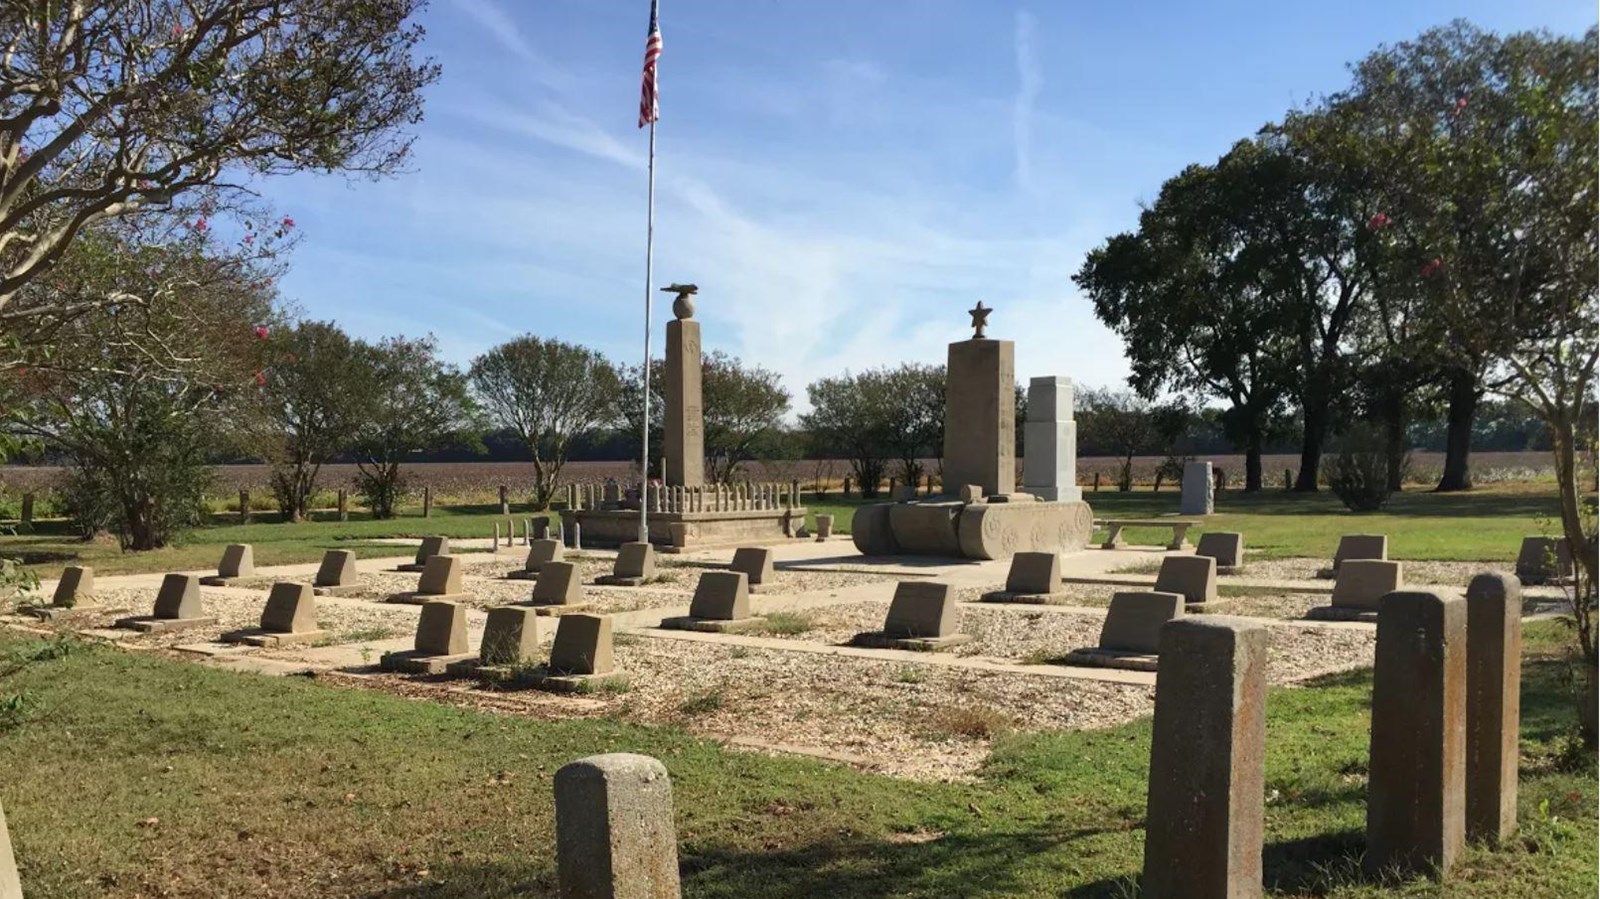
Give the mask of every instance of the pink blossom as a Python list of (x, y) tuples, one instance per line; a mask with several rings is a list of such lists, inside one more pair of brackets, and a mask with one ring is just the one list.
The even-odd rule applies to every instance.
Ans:
[(196, 232), (205, 233), (208, 229), (208, 222), (205, 216), (201, 216), (195, 220), (192, 227)]
[(292, 217), (286, 216), (281, 221), (281, 227), (285, 230), (293, 229), (295, 226), (295, 221)]
[(254, 234), (247, 234), (243, 239), (244, 245), (249, 246), (253, 245), (255, 238)]
[(1380, 212), (1373, 215), (1369, 220), (1367, 224), (1368, 230), (1374, 232), (1386, 227), (1391, 224), (1391, 219), (1385, 214)]
[(1430, 277), (1442, 269), (1443, 264), (1442, 259), (1435, 257), (1423, 265), (1420, 270), (1420, 275), (1425, 278)]
[(185, 30), (181, 24), (176, 24), (172, 25), (171, 34), (174, 39), (182, 39), (185, 33)]
[(255, 381), (258, 386), (265, 386), (267, 382), (266, 374), (262, 371), (258, 371), (255, 375)]
[(268, 339), (269, 333), (268, 327), (264, 325), (257, 325), (254, 330), (257, 337), (262, 340)]

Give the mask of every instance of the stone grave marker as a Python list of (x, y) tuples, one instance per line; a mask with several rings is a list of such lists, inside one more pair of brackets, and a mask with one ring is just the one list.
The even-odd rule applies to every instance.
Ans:
[(1180, 503), (1180, 515), (1208, 515), (1214, 511), (1214, 480), (1211, 463), (1205, 461), (1185, 462), (1182, 475)]
[(1266, 684), (1269, 636), (1267, 626), (1250, 618), (1206, 615), (1177, 618), (1162, 627), (1152, 737), (1141, 895), (1146, 899), (1237, 899), (1262, 896), (1264, 823)]
[(423, 571), (429, 558), (450, 553), (449, 538), (444, 536), (424, 536), (421, 541), (419, 548), (412, 563), (399, 565), (396, 570), (404, 572), (419, 572)]
[(533, 607), (549, 607), (569, 611), (583, 608), (583, 597), (577, 563), (563, 561), (552, 561), (543, 564), (533, 590), (530, 602)]
[(574, 614), (563, 616), (559, 619), (548, 665), (548, 674), (543, 685), (554, 688), (570, 687), (576, 689), (582, 681), (549, 683), (553, 679), (574, 678), (586, 678), (592, 683), (594, 678), (614, 674), (613, 645), (613, 625), (610, 615)]
[(1340, 567), (1345, 561), (1353, 559), (1366, 559), (1387, 560), (1388, 539), (1386, 535), (1344, 535), (1340, 539), (1331, 567), (1318, 572), (1319, 577), (1330, 579), (1335, 577)]
[(663, 763), (643, 755), (612, 753), (584, 758), (560, 768), (554, 776), (558, 893), (566, 899), (681, 899), (671, 782)]
[(515, 680), (520, 670), (538, 657), (540, 641), (537, 610), (524, 606), (500, 606), (488, 609), (486, 624), (477, 657), (450, 664), (447, 668), (448, 673), (455, 676), (477, 676), (494, 681)]
[(952, 585), (928, 581), (902, 581), (897, 584), (882, 630), (857, 634), (851, 643), (867, 647), (931, 650), (945, 649), (970, 641), (972, 636), (959, 631), (959, 616)]
[(1060, 555), (1054, 552), (1040, 552), (1026, 551), (1015, 553), (1012, 558), (1003, 590), (984, 593), (979, 599), (986, 602), (1008, 602), (1039, 603), (1056, 602), (1066, 598), (1061, 589), (1061, 574)]
[(1466, 838), (1496, 845), (1515, 834), (1518, 782), (1522, 632), (1522, 586), (1516, 577), (1487, 571), (1472, 578), (1467, 589), (1466, 702)]
[(385, 653), (380, 660), (382, 670), (435, 675), (445, 673), (450, 665), (474, 657), (468, 650), (468, 631), (465, 606), (452, 601), (427, 601), (422, 604), (413, 649), (409, 651)]
[(1208, 556), (1190, 555), (1169, 555), (1162, 560), (1154, 588), (1156, 592), (1168, 592), (1181, 594), (1189, 604), (1204, 604), (1217, 600), (1217, 559)]
[(816, 542), (823, 542), (831, 538), (834, 524), (834, 515), (824, 513), (820, 513), (815, 516), (816, 526)]
[(29, 606), (19, 607), (18, 611), (43, 620), (52, 620), (71, 617), (80, 612), (101, 612), (95, 592), (93, 568), (88, 566), (65, 566), (53, 592), (51, 604), (47, 606)]
[(1378, 618), (1380, 603), (1383, 597), (1401, 588), (1403, 581), (1402, 562), (1368, 559), (1348, 559), (1339, 567), (1330, 606), (1317, 607), (1309, 611), (1307, 617), (1316, 620), (1334, 620), (1375, 622)]
[(759, 592), (764, 588), (770, 588), (775, 582), (774, 553), (772, 549), (767, 547), (742, 547), (735, 550), (730, 569), (734, 571), (743, 572), (746, 576), (749, 589), (753, 592)]
[[(510, 572), (505, 576), (510, 579), (527, 580), (535, 580), (546, 563), (564, 561), (564, 548), (560, 541), (541, 535), (531, 540), (528, 545), (528, 552), (522, 569)], [(546, 525), (546, 533), (548, 533), (548, 522), (540, 518)]]
[(596, 583), (617, 586), (640, 586), (656, 578), (656, 555), (653, 545), (648, 542), (636, 541), (622, 544), (619, 548), (612, 573), (596, 579)]
[(290, 582), (277, 582), (272, 586), (258, 628), (227, 632), (221, 635), (222, 641), (264, 647), (313, 642), (325, 636), (327, 632), (318, 628), (313, 588), (310, 584)]
[(253, 577), (255, 573), (253, 562), (253, 547), (249, 544), (233, 544), (226, 546), (216, 575), (201, 578), (200, 583), (209, 586), (224, 586), (235, 580)]
[(313, 581), (313, 594), (335, 596), (359, 592), (363, 587), (357, 582), (356, 555), (354, 551), (345, 550), (330, 550), (325, 552)]
[(449, 555), (435, 555), (430, 557), (424, 567), (416, 590), (393, 594), (386, 600), (392, 603), (421, 604), (431, 601), (462, 602), (471, 598), (471, 594), (463, 591), (462, 561), (460, 557)]
[(751, 616), (748, 579), (743, 571), (705, 571), (701, 575), (694, 592), (688, 616), (664, 618), (660, 626), (665, 629), (688, 630), (711, 632), (728, 632), (759, 626), (760, 620)]
[(1425, 591), (1397, 591), (1384, 596), (1379, 607), (1372, 694), (1365, 866), (1370, 875), (1394, 869), (1409, 873), (1448, 872), (1465, 845), (1467, 605), (1463, 598)]
[(1099, 638), (1098, 647), (1076, 649), (1063, 658), (1067, 664), (1149, 671), (1158, 671), (1159, 649), (1162, 629), (1166, 623), (1184, 615), (1186, 603), (1182, 594), (1169, 592), (1119, 591), (1113, 595)]
[(1559, 582), (1573, 577), (1573, 561), (1569, 542), (1564, 538), (1530, 536), (1523, 539), (1514, 571), (1523, 585), (1541, 585)]
[(1244, 542), (1242, 534), (1229, 532), (1206, 532), (1199, 537), (1194, 555), (1215, 558), (1218, 574), (1231, 574), (1242, 568), (1244, 561)]
[(135, 630), (144, 633), (166, 633), (215, 624), (218, 619), (204, 615), (200, 590), (200, 577), (170, 572), (164, 578), (156, 598), (152, 615), (123, 618), (114, 622), (114, 628)]

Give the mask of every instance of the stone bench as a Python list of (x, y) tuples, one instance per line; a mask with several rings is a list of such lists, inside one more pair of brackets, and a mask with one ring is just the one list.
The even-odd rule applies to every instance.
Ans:
[(1126, 528), (1170, 528), (1174, 539), (1167, 545), (1167, 550), (1179, 550), (1187, 546), (1186, 533), (1190, 528), (1199, 525), (1197, 521), (1185, 519), (1163, 519), (1103, 519), (1094, 521), (1095, 527), (1104, 527), (1108, 529), (1107, 539), (1102, 545), (1102, 549), (1115, 549), (1122, 545), (1122, 531)]

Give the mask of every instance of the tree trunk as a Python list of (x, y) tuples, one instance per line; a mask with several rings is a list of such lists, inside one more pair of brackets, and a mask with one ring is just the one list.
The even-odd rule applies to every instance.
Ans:
[(1406, 445), (1405, 396), (1399, 389), (1383, 391), (1379, 401), (1387, 466), (1386, 474), (1388, 490), (1401, 491), (1403, 484)]
[(1481, 395), (1476, 374), (1470, 371), (1459, 370), (1451, 374), (1449, 386), (1449, 405), (1447, 415), (1446, 456), (1443, 473), (1435, 491), (1445, 492), (1471, 489), (1469, 460), (1473, 421)]
[(1263, 439), (1260, 427), (1252, 427), (1246, 443), (1245, 466), (1245, 492), (1260, 492), (1263, 487), (1262, 461), (1263, 457)]
[(1300, 466), (1293, 490), (1297, 492), (1317, 492), (1319, 468), (1329, 423), (1329, 411), (1325, 402), (1316, 401), (1305, 404), (1302, 449)]

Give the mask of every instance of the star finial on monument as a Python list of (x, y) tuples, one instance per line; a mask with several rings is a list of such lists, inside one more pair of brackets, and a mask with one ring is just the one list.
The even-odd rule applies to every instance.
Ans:
[(972, 326), (974, 330), (974, 339), (984, 339), (988, 315), (992, 312), (992, 308), (985, 307), (980, 300), (974, 309), (968, 311), (972, 318)]

